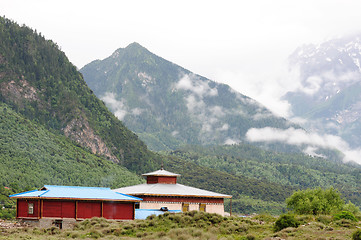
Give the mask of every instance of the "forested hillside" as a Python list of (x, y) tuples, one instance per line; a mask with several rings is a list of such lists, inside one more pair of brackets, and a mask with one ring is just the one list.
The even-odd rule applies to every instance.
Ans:
[(228, 85), (218, 83), (198, 75), (156, 55), (137, 43), (133, 43), (124, 48), (120, 48), (106, 59), (93, 61), (85, 66), (80, 70), (84, 75), (84, 79), (97, 96), (104, 101), (111, 111), (130, 129), (136, 133), (153, 150), (173, 150), (183, 145), (190, 144), (199, 144), (204, 145), (237, 143), (241, 141), (246, 141), (245, 134), (251, 128), (271, 127), (284, 129), (291, 126), (298, 128), (296, 124), (291, 123), (285, 119), (277, 116), (256, 101), (231, 89)]
[[(241, 176), (236, 176), (220, 171), (197, 165), (179, 158), (159, 155), (148, 150), (145, 144), (141, 141), (118, 120), (92, 92), (87, 86), (80, 74), (56, 44), (25, 26), (21, 27), (13, 22), (4, 18), (0, 18), (0, 79), (1, 121), (0, 184), (16, 191), (40, 187), (45, 184), (55, 184), (117, 187), (137, 183), (143, 180), (126, 170), (139, 174), (159, 169), (162, 161), (168, 170), (176, 172), (182, 175), (180, 182), (193, 186), (213, 191), (234, 195), (234, 204), (239, 198), (248, 203), (232, 210), (236, 211), (253, 212), (257, 209), (276, 209), (279, 213), (284, 207), (283, 202), (293, 188)], [(253, 206), (256, 201), (260, 202), (259, 206)]]
[(63, 185), (94, 186), (100, 186), (116, 188), (117, 187), (140, 183), (145, 180), (135, 174), (130, 172), (125, 168), (103, 158), (93, 154), (79, 145), (75, 145), (71, 140), (64, 136), (49, 131), (40, 125), (29, 120), (14, 111), (4, 103), (0, 103), (0, 177), (0, 185), (8, 187), (17, 191), (36, 187), (40, 187), (46, 184)]
[[(10, 187), (14, 192), (38, 188), (45, 184), (96, 186), (101, 186), (114, 188), (141, 183), (143, 179), (117, 164), (96, 155), (76, 144), (66, 137), (62, 135), (48, 131), (45, 127), (25, 118), (14, 111), (4, 103), (0, 103), (0, 133), (2, 137), (0, 141), (0, 185)], [(165, 162), (165, 167), (170, 170), (181, 174), (180, 183), (224, 193), (232, 194), (234, 198), (233, 211), (250, 213), (257, 210), (279, 212), (283, 211), (285, 205), (281, 203), (292, 193), (292, 188), (240, 176), (233, 176), (224, 172), (198, 166), (191, 162), (187, 162), (176, 157), (172, 158), (157, 156)], [(243, 201), (241, 205), (237, 205), (237, 201)]]
[(137, 136), (126, 128), (105, 106), (92, 92), (87, 86), (81, 75), (73, 64), (71, 64), (65, 55), (54, 42), (47, 40), (42, 36), (29, 28), (20, 26), (5, 18), (0, 18), (0, 99), (25, 116), (45, 126), (53, 131), (61, 132), (84, 147), (90, 148), (93, 153), (103, 155), (114, 162), (118, 162), (129, 169), (140, 173), (152, 170), (160, 165), (160, 163), (142, 141), (138, 140)]
[(181, 150), (173, 151), (164, 153), (164, 154), (178, 157), (184, 160), (192, 162), (198, 165), (226, 172), (236, 176), (241, 176), (260, 180), (291, 187), (296, 189), (300, 189), (320, 187), (334, 187), (340, 190), (347, 199), (360, 206), (361, 202), (360, 198), (361, 194), (361, 166), (353, 163), (346, 164), (341, 161), (307, 156), (303, 154), (294, 154), (278, 153), (270, 151), (266, 151), (251, 145), (243, 144), (238, 145), (226, 146), (203, 147), (199, 146), (189, 146)]

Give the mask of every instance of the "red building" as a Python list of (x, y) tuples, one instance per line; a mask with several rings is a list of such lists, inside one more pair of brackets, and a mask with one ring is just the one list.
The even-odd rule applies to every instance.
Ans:
[(17, 218), (32, 223), (41, 227), (47, 227), (52, 224), (56, 224), (60, 227), (64, 227), (76, 221), (94, 217), (103, 217), (108, 219), (125, 220), (130, 220), (134, 219), (135, 213), (135, 203), (140, 202), (142, 199), (122, 194), (116, 193), (108, 188), (88, 187), (66, 186), (59, 186), (45, 185), (42, 189), (11, 195), (10, 198), (17, 199)]
[(172, 173), (161, 168), (160, 170), (142, 175), (147, 177), (147, 183), (138, 185), (120, 188), (113, 190), (114, 191), (142, 198), (144, 200), (140, 202), (139, 209), (163, 209), (183, 211), (189, 211), (196, 210), (224, 215), (224, 199), (232, 196), (213, 192), (180, 184), (177, 183), (177, 178), (181, 175)]

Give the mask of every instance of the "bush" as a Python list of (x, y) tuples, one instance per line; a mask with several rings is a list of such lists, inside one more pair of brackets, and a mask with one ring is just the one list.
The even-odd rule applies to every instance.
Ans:
[(292, 196), (286, 199), (286, 203), (288, 208), (292, 209), (295, 213), (300, 214), (310, 214), (314, 215), (323, 214), (329, 214), (333, 211), (342, 209), (345, 204), (341, 197), (340, 193), (332, 187), (331, 188), (324, 190), (320, 188), (302, 190), (294, 192)]
[(349, 228), (354, 227), (355, 223), (351, 220), (347, 219), (341, 219), (336, 221), (333, 223), (337, 226), (346, 227), (344, 228)]
[(334, 218), (335, 220), (348, 219), (352, 221), (356, 222), (358, 221), (356, 217), (351, 213), (347, 211), (342, 211), (342, 212), (335, 215), (334, 214)]
[(254, 217), (252, 218), (263, 222), (273, 222), (277, 219), (275, 217), (269, 214), (259, 214), (261, 215), (257, 215)]
[(352, 240), (361, 240), (361, 229), (359, 229), (353, 233), (352, 236)]
[(288, 227), (293, 227), (297, 228), (299, 226), (299, 222), (297, 220), (294, 215), (288, 214), (283, 214), (285, 215), (281, 215), (276, 221), (274, 225), (274, 229), (276, 232)]
[(350, 201), (341, 208), (343, 209), (341, 210), (350, 212), (355, 215), (360, 214), (360, 210), (359, 207), (358, 207), (351, 202)]
[(326, 225), (330, 224), (332, 221), (332, 217), (328, 215), (321, 215), (317, 217), (316, 220), (317, 221), (322, 223)]
[(2, 209), (0, 205), (0, 219), (5, 219), (9, 220), (11, 219), (15, 219), (16, 214), (16, 210), (14, 209), (10, 209), (6, 208)]

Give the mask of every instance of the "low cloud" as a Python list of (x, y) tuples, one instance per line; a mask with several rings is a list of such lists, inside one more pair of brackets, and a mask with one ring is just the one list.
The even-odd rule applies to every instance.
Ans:
[(123, 120), (124, 118), (128, 113), (128, 112), (126, 109), (126, 107), (122, 101), (120, 101), (116, 100), (116, 96), (115, 94), (110, 92), (106, 92), (104, 96), (100, 98), (100, 99), (104, 101), (104, 102), (110, 109), (119, 120)]
[(144, 110), (139, 108), (136, 108), (132, 109), (131, 113), (136, 116), (140, 115), (143, 111)]
[(233, 145), (241, 143), (240, 142), (240, 140), (234, 139), (228, 138), (230, 139), (227, 139), (224, 143), (224, 145)]
[(308, 145), (304, 151), (310, 155), (317, 156), (316, 151), (319, 148), (329, 148), (336, 149), (340, 151), (344, 154), (344, 161), (353, 161), (361, 164), (361, 149), (351, 149), (347, 142), (346, 142), (341, 138), (337, 136), (327, 134), (321, 135), (314, 133), (309, 133), (304, 130), (291, 128), (285, 129), (279, 129), (267, 127), (258, 129), (256, 128), (249, 129), (246, 135), (247, 139), (252, 142), (282, 142), (287, 144), (299, 146)]
[(316, 151), (319, 149), (316, 147), (308, 146), (305, 150), (304, 148), (304, 153), (305, 153), (311, 156), (325, 158), (327, 157), (321, 154), (318, 154)]
[(305, 80), (305, 84), (304, 85), (300, 87), (300, 91), (301, 91), (308, 95), (313, 95), (318, 92), (321, 87), (321, 85), (323, 82), (322, 78), (318, 76), (311, 76)]
[(273, 117), (273, 116), (271, 112), (261, 113), (263, 112), (259, 112), (257, 113), (252, 116), (254, 120), (258, 121), (257, 120), (265, 119)]
[(200, 122), (202, 126), (201, 131), (202, 133), (206, 133), (208, 134), (213, 132), (216, 130), (224, 131), (228, 130), (229, 126), (225, 125), (220, 126), (220, 119), (226, 115), (226, 113), (222, 107), (217, 105), (213, 106), (207, 106), (204, 100), (206, 97), (210, 97), (217, 96), (218, 94), (217, 88), (211, 88), (208, 84), (208, 82), (200, 80), (197, 76), (191, 74), (189, 75), (185, 75), (179, 80), (175, 86), (175, 89), (180, 90), (186, 90), (190, 92), (188, 96), (185, 99), (187, 108), (190, 114), (194, 115)]
[(360, 77), (360, 73), (361, 72), (357, 71), (337, 72), (336, 74), (334, 70), (330, 70), (321, 72), (316, 75), (312, 75), (306, 78), (307, 79), (302, 79), (298, 80), (300, 83), (298, 87), (294, 91), (302, 92), (306, 94), (311, 96), (319, 93), (322, 88), (322, 92), (325, 92), (334, 94), (338, 93), (339, 90), (344, 88), (344, 87), (359, 81)]
[(116, 94), (115, 94), (111, 92), (107, 92), (101, 97), (100, 98), (119, 120), (124, 120), (125, 116), (129, 114), (129, 115), (138, 116), (144, 112), (144, 109), (139, 108), (129, 109), (124, 102), (124, 101), (116, 99)]
[(189, 95), (186, 99), (186, 104), (189, 111), (193, 113), (197, 112), (201, 112), (204, 111), (206, 105), (205, 104), (203, 100), (198, 98), (197, 97), (193, 95)]
[(217, 96), (218, 92), (216, 88), (213, 88), (209, 87), (208, 83), (199, 79), (195, 76), (186, 74), (177, 82), (176, 87), (177, 89), (182, 90), (186, 90), (190, 91), (198, 96), (202, 98), (206, 96)]
[(227, 124), (223, 124), (222, 127), (221, 127), (216, 130), (223, 131), (227, 131), (229, 129), (229, 125)]
[(215, 72), (214, 77), (218, 81), (229, 85), (240, 93), (249, 97), (250, 98), (241, 97), (241, 94), (238, 98), (245, 103), (256, 104), (261, 104), (269, 109), (270, 111), (278, 116), (287, 117), (285, 118), (292, 116), (291, 106), (287, 101), (281, 98), (288, 92), (297, 89), (300, 85), (299, 68), (289, 69), (287, 65), (283, 63), (266, 70), (259, 67), (253, 71), (242, 71), (242, 68), (238, 71), (231, 71), (223, 69), (219, 69)]

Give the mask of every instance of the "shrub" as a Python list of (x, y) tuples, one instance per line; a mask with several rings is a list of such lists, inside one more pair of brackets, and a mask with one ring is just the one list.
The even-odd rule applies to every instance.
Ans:
[(277, 219), (275, 217), (269, 214), (259, 214), (261, 215), (257, 215), (254, 217), (252, 218), (263, 222), (273, 222)]
[(341, 208), (343, 209), (341, 210), (350, 212), (355, 215), (360, 214), (360, 210), (359, 207), (358, 207), (351, 202), (350, 201)]
[(317, 217), (316, 220), (317, 221), (322, 223), (326, 225), (330, 224), (332, 221), (332, 217), (328, 215), (321, 215)]
[(348, 219), (341, 219), (334, 222), (335, 225), (347, 228), (355, 227), (353, 226), (355, 225), (353, 221)]
[(292, 196), (286, 199), (286, 203), (288, 208), (292, 209), (295, 213), (300, 214), (310, 214), (314, 215), (323, 214), (329, 214), (335, 210), (339, 210), (345, 205), (343, 201), (339, 192), (335, 189), (331, 188), (324, 190), (320, 188), (310, 189), (302, 190), (294, 192)]
[(352, 236), (352, 240), (361, 240), (361, 229), (356, 230), (358, 231), (353, 232)]
[(301, 224), (306, 224), (312, 221), (313, 221), (313, 216), (309, 215), (303, 215), (299, 216), (296, 218), (300, 225)]
[(246, 240), (255, 240), (256, 238), (254, 235), (250, 234), (246, 236)]
[(356, 217), (351, 213), (347, 211), (342, 211), (342, 212), (335, 215), (334, 214), (334, 218), (335, 220), (348, 219), (352, 221), (356, 222), (358, 221)]
[(276, 221), (274, 225), (274, 229), (275, 231), (279, 231), (285, 228), (289, 227), (293, 227), (297, 228), (299, 226), (299, 222), (297, 220), (294, 215), (288, 214), (283, 214), (285, 215), (281, 215)]
[(6, 208), (2, 209), (0, 206), (0, 219), (5, 219), (9, 220), (11, 219), (15, 219), (16, 214), (16, 210), (14, 209), (10, 209)]

